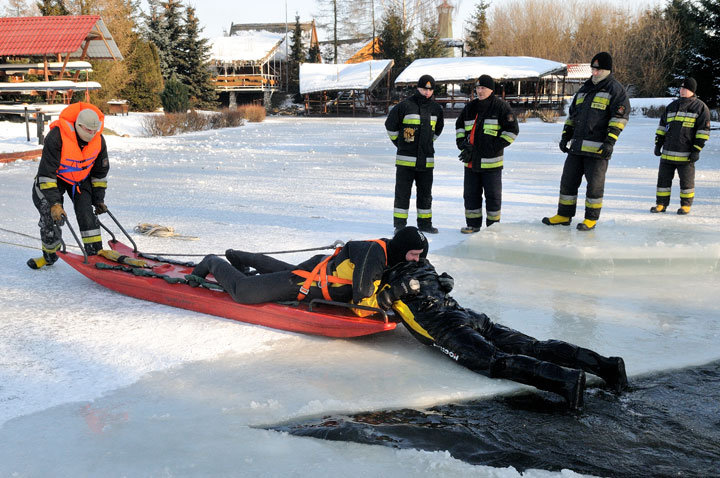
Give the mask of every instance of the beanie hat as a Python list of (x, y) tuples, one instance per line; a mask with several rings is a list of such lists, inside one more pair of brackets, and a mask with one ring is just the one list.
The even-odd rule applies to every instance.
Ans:
[[(101, 122), (96, 112), (91, 109), (83, 109), (78, 115), (75, 122), (77, 135), (84, 141), (88, 142), (93, 138), (101, 126)], [(89, 134), (81, 128), (77, 127), (81, 125), (93, 131), (93, 134)]]
[(434, 78), (430, 75), (425, 74), (421, 76), (418, 81), (417, 86), (419, 88), (433, 89), (434, 91), (435, 86), (435, 82)]
[(475, 84), (475, 87), (481, 86), (489, 88), (489, 89), (494, 90), (495, 88), (495, 83), (492, 77), (488, 75), (485, 74), (480, 76), (477, 80)]
[(593, 57), (591, 61), (591, 67), (600, 69), (605, 70), (612, 71), (612, 58), (610, 54), (606, 52), (600, 52)]
[(387, 251), (388, 257), (388, 266), (392, 267), (397, 264), (404, 261), (408, 251), (413, 250), (423, 250), (421, 256), (425, 257), (429, 248), (429, 244), (424, 234), (415, 227), (411, 226), (407, 226), (399, 230), (388, 243)]
[(695, 79), (691, 77), (686, 77), (683, 81), (680, 86), (694, 93), (696, 92), (697, 88), (697, 83)]

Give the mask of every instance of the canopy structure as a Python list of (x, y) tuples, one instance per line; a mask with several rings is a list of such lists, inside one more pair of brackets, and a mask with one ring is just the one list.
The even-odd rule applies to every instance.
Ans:
[(439, 84), (446, 83), (461, 83), (473, 81), (483, 74), (491, 75), (496, 81), (507, 80), (536, 80), (554, 75), (563, 77), (567, 72), (567, 66), (563, 63), (532, 57), (518, 57), (499, 56), (495, 57), (472, 57), (417, 59), (401, 73), (394, 82), (397, 86), (414, 85), (423, 74), (431, 74)]
[(484, 74), (490, 75), (496, 82), (496, 94), (503, 97), (515, 108), (521, 110), (552, 109), (561, 107), (565, 94), (565, 79), (568, 70), (566, 64), (534, 57), (521, 57), (498, 56), (490, 57), (436, 58), (415, 60), (395, 80), (395, 86), (414, 86), (422, 74), (430, 74), (436, 79), (436, 85), (449, 85), (445, 88), (436, 88), (436, 100), (449, 110), (448, 115), (460, 109), (472, 98), (472, 94), (463, 93), (458, 85), (474, 82), (478, 77)]
[(58, 60), (63, 57), (67, 59), (122, 60), (123, 57), (111, 35), (100, 16), (94, 15), (74, 16), (18, 17), (0, 18), (0, 56), (58, 56)]
[(327, 64), (303, 63), (300, 67), (300, 93), (305, 94), (326, 91), (359, 90), (372, 90), (389, 71), (394, 64), (393, 60), (370, 60), (364, 62), (348, 64)]
[[(358, 63), (330, 64), (305, 63), (300, 65), (299, 80), (300, 93), (305, 95), (305, 107), (306, 113), (316, 112), (322, 114), (328, 114), (333, 108), (338, 115), (342, 108), (343, 112), (351, 112), (353, 116), (359, 111), (372, 115), (379, 112), (387, 113), (390, 102), (390, 75), (394, 60), (369, 60)], [(379, 98), (374, 91), (385, 77), (387, 83), (385, 98)]]

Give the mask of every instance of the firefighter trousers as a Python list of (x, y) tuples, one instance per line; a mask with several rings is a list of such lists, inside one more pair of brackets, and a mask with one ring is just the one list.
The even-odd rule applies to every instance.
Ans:
[(432, 225), (432, 195), (433, 169), (427, 169), (421, 172), (410, 167), (396, 166), (396, 172), (395, 195), (394, 202), (393, 223), (395, 228), (406, 226), (409, 214), (409, 210), (413, 181), (416, 185), (417, 195), (416, 199), (417, 215), (417, 226), (421, 228)]
[(481, 227), (483, 216), (482, 208), (483, 202), (483, 192), (485, 197), (487, 218), (488, 226), (492, 223), (500, 220), (500, 216), (502, 195), (502, 169), (496, 169), (487, 171), (475, 172), (470, 168), (465, 167), (464, 176), (464, 191), (463, 195), (464, 201), (466, 224), (470, 227)]
[(561, 179), (558, 215), (568, 217), (574, 217), (576, 213), (578, 191), (584, 175), (587, 183), (585, 199), (585, 219), (597, 221), (599, 219), (604, 192), (605, 181), (609, 160), (573, 154), (571, 153), (566, 158)]
[(675, 172), (677, 169), (680, 183), (680, 202), (681, 206), (692, 206), (694, 198), (695, 172), (695, 164), (692, 162), (687, 162), (675, 164), (672, 163), (660, 162), (658, 174), (656, 198), (656, 204), (665, 206), (669, 206), (671, 197), (671, 190)]

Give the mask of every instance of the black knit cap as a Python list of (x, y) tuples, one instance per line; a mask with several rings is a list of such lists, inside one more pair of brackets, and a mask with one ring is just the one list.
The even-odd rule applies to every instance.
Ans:
[(591, 67), (606, 70), (612, 71), (612, 59), (611, 55), (607, 52), (600, 52), (593, 57), (591, 61)]
[(492, 77), (488, 75), (485, 74), (480, 76), (477, 80), (475, 84), (475, 87), (481, 86), (489, 88), (489, 89), (494, 90), (495, 88), (495, 83)]
[(683, 81), (680, 86), (694, 93), (697, 91), (697, 83), (695, 79), (691, 77), (686, 77)]
[(430, 75), (425, 74), (421, 76), (418, 81), (417, 86), (419, 88), (433, 89), (434, 91), (435, 86), (435, 82), (434, 78)]
[(387, 253), (388, 255), (388, 265), (391, 267), (406, 260), (405, 257), (410, 250), (422, 250), (422, 257), (426, 256), (429, 248), (429, 244), (424, 234), (415, 227), (411, 226), (407, 226), (399, 230), (388, 243)]

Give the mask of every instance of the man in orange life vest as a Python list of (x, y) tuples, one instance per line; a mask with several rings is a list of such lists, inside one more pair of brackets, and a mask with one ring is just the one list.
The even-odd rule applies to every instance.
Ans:
[(376, 307), (375, 296), (385, 269), (406, 261), (417, 261), (428, 253), (428, 240), (416, 227), (409, 226), (400, 229), (392, 239), (380, 239), (364, 241), (349, 241), (332, 255), (317, 255), (297, 265), (286, 263), (263, 254), (228, 249), (225, 256), (230, 263), (215, 255), (207, 255), (194, 269), (192, 274), (203, 278), (210, 274), (238, 303), (251, 304), (278, 301), (323, 299)]
[(92, 104), (80, 102), (69, 106), (62, 111), (58, 120), (50, 124), (50, 131), (46, 137), (38, 171), (32, 189), (33, 201), (40, 214), (40, 228), (43, 256), (28, 260), (27, 265), (34, 270), (54, 263), (58, 257), (56, 252), (61, 246), (60, 229), (55, 227), (55, 223), (62, 225), (67, 218), (63, 205), (64, 193), (71, 198), (86, 252), (90, 255), (97, 254), (102, 247), (100, 227), (96, 215), (108, 212), (104, 202), (109, 166), (106, 144), (102, 134), (104, 116), (100, 110)]

